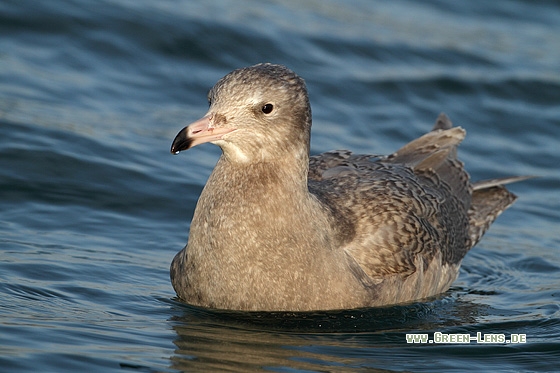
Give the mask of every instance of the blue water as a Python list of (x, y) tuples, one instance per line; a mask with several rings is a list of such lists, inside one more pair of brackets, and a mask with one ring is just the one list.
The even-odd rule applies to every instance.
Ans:
[[(151, 371), (166, 372), (189, 371), (355, 372), (388, 371), (556, 371), (560, 357), (560, 171), (560, 3), (553, 1), (342, 1), (170, 1), (3, 0), (0, 7), (0, 372)], [(310, 314), (246, 314), (198, 309), (178, 302), (169, 281), (169, 263), (187, 241), (189, 222), (199, 194), (220, 152), (209, 143), (173, 157), (168, 150), (177, 131), (206, 112), (206, 91), (223, 75), (235, 68), (266, 61), (286, 64), (307, 80), (314, 114), (312, 153), (344, 147), (358, 152), (389, 153), (428, 130), (441, 110), (469, 132), (459, 152), (474, 179), (513, 175), (535, 175), (539, 177), (510, 187), (520, 199), (498, 219), (481, 243), (466, 256), (459, 278), (447, 293), (424, 302), (385, 308)], [(525, 344), (406, 344), (406, 333), (526, 334)]]

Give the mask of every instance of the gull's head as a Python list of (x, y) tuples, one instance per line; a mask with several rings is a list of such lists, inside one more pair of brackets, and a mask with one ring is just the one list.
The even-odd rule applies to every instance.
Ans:
[(309, 141), (311, 122), (311, 113), (306, 86), (302, 78), (284, 66), (266, 63), (235, 70), (218, 81), (208, 94), (209, 109), (205, 116), (182, 129), (177, 135), (171, 147), (171, 152), (175, 154), (206, 142), (210, 142), (221, 147), (225, 157), (234, 162), (254, 162), (269, 161), (290, 156), (307, 157), (309, 149)]

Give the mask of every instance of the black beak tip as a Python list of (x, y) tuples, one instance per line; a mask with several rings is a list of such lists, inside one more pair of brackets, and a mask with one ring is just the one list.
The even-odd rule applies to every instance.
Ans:
[(179, 154), (180, 151), (186, 150), (190, 148), (193, 141), (192, 139), (187, 136), (187, 129), (185, 128), (179, 132), (176, 136), (173, 142), (170, 150), (172, 154)]

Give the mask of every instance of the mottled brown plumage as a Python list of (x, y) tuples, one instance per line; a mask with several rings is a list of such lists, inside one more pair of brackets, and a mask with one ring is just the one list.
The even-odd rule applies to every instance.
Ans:
[(390, 156), (355, 155), (348, 151), (335, 151), (309, 157), (311, 111), (304, 81), (291, 71), (280, 65), (261, 64), (231, 72), (220, 80), (209, 93), (210, 108), (206, 116), (180, 131), (171, 147), (174, 154), (206, 141), (221, 146), (223, 152), (199, 199), (192, 222), (188, 245), (174, 258), (171, 268), (171, 281), (180, 299), (195, 305), (223, 309), (301, 311), (351, 308), (401, 303), (430, 296), (446, 291), (457, 276), (462, 259), (500, 213), (514, 202), (515, 197), (501, 185), (523, 178), (495, 180), (471, 184), (455, 150), (466, 134), (460, 127), (454, 127), (444, 113), (439, 116), (432, 131), (409, 143)]

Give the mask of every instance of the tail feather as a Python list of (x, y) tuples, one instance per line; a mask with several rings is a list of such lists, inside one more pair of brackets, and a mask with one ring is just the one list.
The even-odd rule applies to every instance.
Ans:
[(503, 185), (521, 181), (529, 179), (534, 178), (534, 176), (515, 176), (511, 177), (499, 178), (493, 179), (481, 180), (476, 182), (472, 184), (474, 190), (488, 189), (489, 188)]
[(522, 176), (518, 177), (513, 177), (498, 179), (484, 180), (473, 183), (473, 191), (471, 205), (468, 212), (469, 220), (469, 235), (471, 247), (477, 244), (484, 234), (499, 215), (515, 202), (517, 196), (506, 189), (503, 185), (532, 178), (530, 176)]

